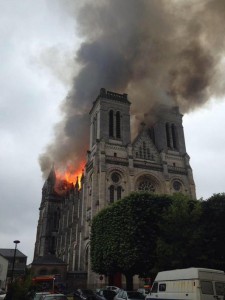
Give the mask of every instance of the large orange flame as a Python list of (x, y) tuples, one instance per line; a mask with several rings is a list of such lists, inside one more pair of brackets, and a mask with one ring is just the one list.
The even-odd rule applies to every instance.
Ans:
[(58, 186), (60, 185), (62, 190), (66, 191), (71, 184), (75, 185), (78, 181), (79, 188), (80, 186), (80, 182), (83, 172), (84, 167), (84, 163), (81, 163), (78, 168), (73, 168), (75, 167), (71, 165), (67, 165), (65, 169), (60, 168), (56, 168), (55, 172), (56, 174), (56, 188), (58, 192), (59, 190)]

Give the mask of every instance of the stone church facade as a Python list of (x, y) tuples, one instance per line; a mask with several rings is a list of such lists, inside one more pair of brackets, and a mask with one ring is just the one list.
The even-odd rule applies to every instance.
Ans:
[(195, 198), (195, 186), (192, 171), (189, 162), (189, 157), (186, 151), (184, 133), (182, 123), (182, 117), (177, 106), (170, 108), (162, 106), (156, 122), (149, 129), (144, 123), (135, 140), (131, 142), (130, 117), (130, 104), (127, 94), (119, 94), (101, 89), (100, 93), (94, 102), (90, 112), (90, 144), (85, 169), (81, 179), (81, 186), (79, 187), (78, 182), (74, 185), (65, 182), (61, 184), (61, 190), (55, 188), (56, 182), (56, 176), (53, 168), (43, 186), (36, 240), (34, 258), (52, 253), (67, 263), (68, 280), (72, 286), (75, 281), (91, 287), (96, 287), (100, 285), (99, 276), (91, 271), (89, 242), (91, 229), (90, 224), (93, 217), (103, 208), (135, 191), (147, 191), (159, 194), (171, 194), (179, 192)]

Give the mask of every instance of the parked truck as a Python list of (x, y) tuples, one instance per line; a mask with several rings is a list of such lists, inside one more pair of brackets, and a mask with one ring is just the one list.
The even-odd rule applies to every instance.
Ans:
[(224, 271), (211, 269), (201, 268), (193, 268), (179, 269), (159, 272), (156, 277), (151, 289), (150, 294), (146, 295), (146, 300), (151, 299), (174, 299), (185, 300), (183, 299), (194, 300), (225, 300), (225, 276)]

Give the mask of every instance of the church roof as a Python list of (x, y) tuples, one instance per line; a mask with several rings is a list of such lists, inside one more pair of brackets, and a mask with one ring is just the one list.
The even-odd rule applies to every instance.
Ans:
[(48, 254), (50, 255), (40, 256), (33, 260), (32, 265), (66, 265), (66, 263), (62, 260), (54, 255)]
[[(0, 253), (3, 257), (8, 258), (9, 258), (14, 256), (14, 253), (15, 249), (0, 249)], [(25, 255), (17, 249), (16, 250), (16, 257), (28, 257)]]

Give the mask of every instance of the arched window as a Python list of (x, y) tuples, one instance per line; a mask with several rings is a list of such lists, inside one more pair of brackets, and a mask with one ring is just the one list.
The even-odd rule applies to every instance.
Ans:
[(95, 143), (97, 136), (96, 137), (97, 127), (96, 115), (93, 119), (92, 128), (92, 145)]
[(113, 110), (110, 110), (109, 113), (109, 137), (113, 137), (114, 135), (114, 129), (113, 114)]
[(150, 159), (150, 150), (151, 149), (147, 148), (147, 158)]
[(155, 187), (153, 182), (151, 182), (151, 180), (147, 178), (143, 178), (140, 182), (138, 188), (139, 192), (140, 191), (155, 192)]
[(150, 136), (154, 144), (155, 144), (155, 132), (153, 126), (150, 130)]
[(116, 116), (116, 136), (117, 138), (121, 138), (121, 126), (120, 113), (121, 112), (117, 111)]
[(92, 145), (94, 145), (95, 138), (94, 135), (95, 130), (94, 125), (95, 127), (94, 123), (95, 121), (93, 118), (92, 127)]
[(147, 143), (143, 142), (143, 154), (144, 160), (146, 157), (146, 144)]
[(121, 186), (118, 186), (117, 189), (117, 200), (120, 200), (122, 197), (122, 190)]
[(139, 155), (141, 159), (142, 157), (142, 149), (140, 145), (139, 150)]
[(177, 145), (176, 132), (176, 128), (174, 124), (173, 123), (171, 128), (172, 130), (172, 134), (173, 146), (176, 150), (177, 149)]
[(114, 187), (112, 184), (109, 189), (109, 202), (112, 203), (114, 202)]
[(167, 147), (171, 148), (169, 147), (171, 147), (170, 136), (170, 127), (168, 123), (166, 123), (166, 133), (167, 143)]

